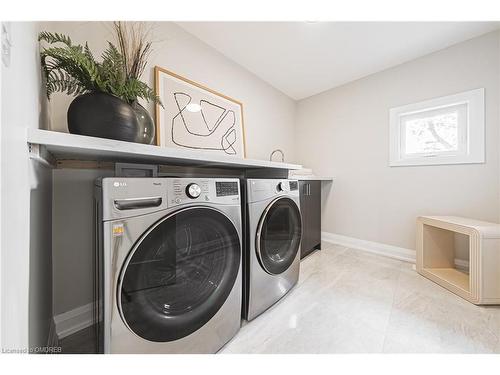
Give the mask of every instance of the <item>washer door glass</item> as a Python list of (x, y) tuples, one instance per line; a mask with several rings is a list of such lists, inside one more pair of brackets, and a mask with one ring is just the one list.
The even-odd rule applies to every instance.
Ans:
[(152, 227), (138, 243), (132, 251), (122, 271), (118, 292), (118, 301), (123, 320), (134, 333), (147, 340), (157, 342), (166, 342), (176, 340), (193, 333), (209, 321), (217, 312), (227, 299), (235, 283), (239, 270), (241, 254), (241, 246), (238, 233), (234, 225), (224, 214), (209, 208), (193, 208), (180, 211), (161, 220)]
[(271, 274), (280, 274), (287, 270), (293, 262), (297, 254), (301, 239), (302, 224), (299, 210), (295, 202), (289, 198), (280, 198), (277, 200), (273, 201), (267, 209), (260, 223), (257, 235), (257, 251), (261, 264), (266, 271)]

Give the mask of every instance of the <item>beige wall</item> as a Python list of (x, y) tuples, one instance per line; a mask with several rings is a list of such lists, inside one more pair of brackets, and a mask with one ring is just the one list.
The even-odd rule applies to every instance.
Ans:
[(53, 190), (52, 208), (53, 212), (52, 220), (53, 252), (53, 293), (54, 299), (53, 304), (54, 316), (91, 302), (93, 295), (92, 284), (93, 266), (92, 259), (93, 239), (90, 234), (94, 232), (93, 199), (94, 180), (99, 177), (113, 176), (113, 171), (56, 169), (52, 174)]
[[(323, 231), (413, 249), (415, 248), (415, 217), (424, 214), (441, 214), (460, 215), (493, 221), (499, 221), (499, 69), (499, 35), (495, 32), (468, 41), (300, 101), (297, 106), (296, 139), (297, 160), (305, 166), (312, 168), (316, 174), (334, 176), (333, 189), (325, 201), (323, 211)], [(389, 167), (389, 108), (472, 89), (485, 87), (486, 105), (486, 164), (434, 166)]]
[[(149, 60), (149, 65), (144, 77), (153, 87), (154, 82), (153, 67), (159, 65), (239, 100), (243, 102), (246, 134), (247, 157), (267, 160), (272, 149), (280, 148), (284, 150), (287, 161), (294, 161), (294, 125), (296, 102), (214, 50), (173, 23), (165, 22), (151, 23), (154, 52)], [(92, 206), (93, 182), (96, 177), (110, 174), (106, 172), (83, 170), (55, 170), (53, 174), (53, 253), (54, 273), (53, 277), (54, 293), (54, 315), (60, 314), (91, 302), (92, 296), (91, 271), (91, 260), (92, 238), (88, 237), (93, 225)], [(51, 22), (42, 24), (41, 30), (65, 33), (71, 37), (74, 42), (83, 43), (87, 41), (96, 55), (100, 54), (107, 40), (112, 40), (111, 27), (110, 23), (92, 22)], [(55, 94), (51, 100), (49, 106), (50, 112), (49, 117), (51, 130), (67, 132), (66, 113), (72, 98), (62, 94)], [(154, 114), (153, 108), (150, 104), (149, 109)]]
[[(284, 150), (287, 161), (295, 161), (294, 152), (294, 131), (295, 101), (263, 81), (237, 64), (228, 59), (175, 24), (170, 22), (149, 23), (154, 50), (143, 78), (154, 88), (154, 78), (153, 67), (157, 65), (163, 67), (243, 102), (246, 134), (247, 157), (267, 160), (272, 150), (279, 148)], [(43, 24), (42, 29), (48, 31), (59, 32), (69, 35), (74, 42), (83, 43), (87, 41), (97, 57), (106, 46), (107, 40), (113, 41), (112, 28), (111, 23), (95, 22), (51, 22)], [(62, 94), (56, 94), (51, 101), (51, 129), (67, 132), (66, 113), (72, 98)], [(154, 114), (153, 106), (149, 105), (150, 113)]]

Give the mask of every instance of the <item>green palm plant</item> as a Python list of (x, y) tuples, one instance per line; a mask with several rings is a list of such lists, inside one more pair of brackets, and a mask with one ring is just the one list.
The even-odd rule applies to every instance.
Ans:
[[(83, 46), (73, 44), (70, 37), (59, 33), (41, 32), (38, 37), (39, 41), (46, 41), (51, 46), (41, 49), (41, 64), (45, 78), (47, 95), (48, 99), (54, 92), (61, 92), (76, 96), (91, 92), (101, 92), (113, 95), (132, 105), (139, 98), (157, 103), (162, 104), (159, 98), (150, 87), (139, 79), (139, 75), (135, 69), (135, 74), (130, 74), (127, 58), (113, 43), (108, 42), (108, 46), (101, 56), (102, 61), (98, 62), (94, 57), (87, 43)], [(140, 74), (144, 69), (145, 65), (145, 59), (151, 43), (147, 43), (148, 50), (139, 55), (142, 57)], [(115, 28), (121, 25), (116, 23)]]

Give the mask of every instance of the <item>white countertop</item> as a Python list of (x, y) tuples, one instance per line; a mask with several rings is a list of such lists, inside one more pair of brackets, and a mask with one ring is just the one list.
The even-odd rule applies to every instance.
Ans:
[(108, 161), (120, 161), (150, 163), (170, 163), (180, 165), (203, 166), (213, 166), (231, 168), (259, 169), (263, 168), (297, 170), (303, 167), (300, 165), (252, 159), (245, 159), (204, 152), (174, 148), (170, 148), (99, 138), (38, 129), (29, 129), (27, 139), (28, 143), (41, 145), (57, 159), (70, 159)]
[(289, 178), (304, 181), (333, 181), (333, 177), (322, 176), (318, 176), (313, 173), (312, 169), (303, 168), (300, 170), (290, 170), (288, 174)]

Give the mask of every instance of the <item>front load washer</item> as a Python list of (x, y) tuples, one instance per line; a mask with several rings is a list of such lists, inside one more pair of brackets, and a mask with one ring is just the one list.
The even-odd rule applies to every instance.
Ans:
[(294, 180), (260, 179), (248, 179), (246, 186), (246, 196), (248, 219), (248, 231), (246, 253), (246, 278), (244, 317), (248, 320), (252, 320), (282, 298), (298, 282), (300, 261), (300, 246), (302, 227), (299, 198), (298, 181)]
[(98, 241), (96, 291), (100, 314), (99, 322), (100, 351), (107, 353), (215, 353), (238, 332), (241, 322), (241, 264), (242, 242), (239, 179), (177, 178), (103, 178), (96, 183), (96, 198), (99, 221), (96, 229)]

